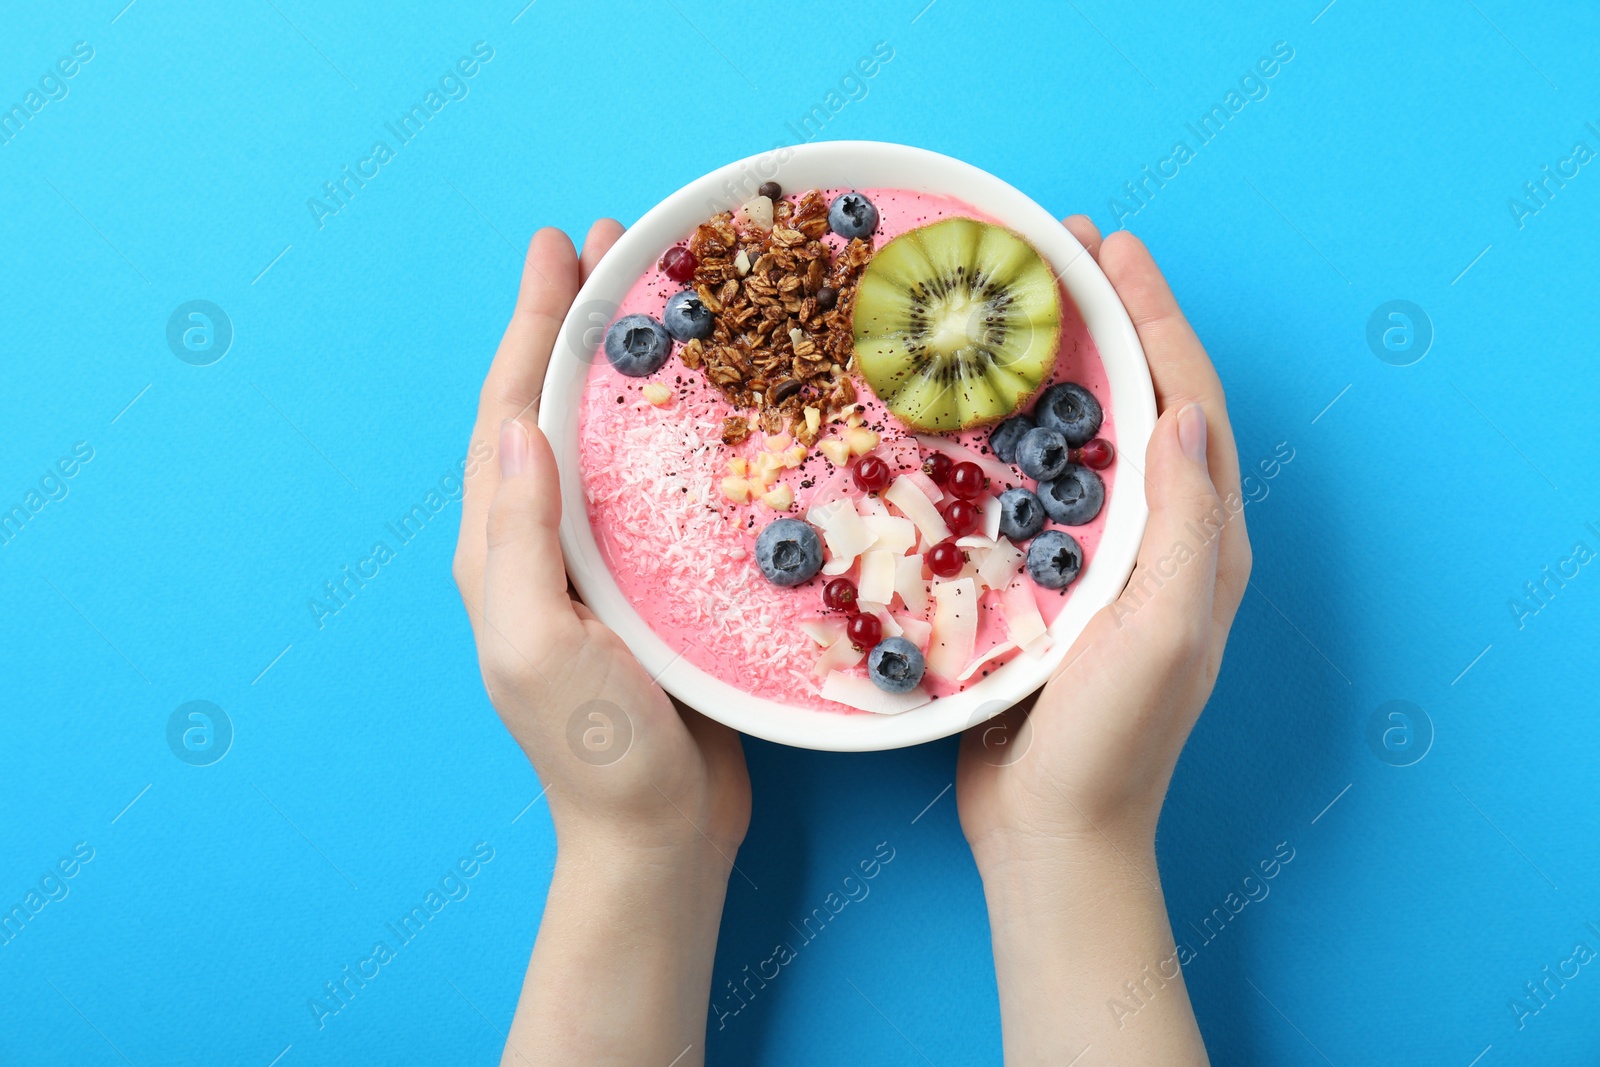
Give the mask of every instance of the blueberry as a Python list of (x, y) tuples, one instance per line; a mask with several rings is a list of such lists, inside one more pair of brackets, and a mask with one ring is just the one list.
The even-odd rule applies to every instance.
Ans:
[(1041, 482), (1045, 482), (1058, 477), (1069, 463), (1068, 448), (1065, 437), (1055, 430), (1040, 426), (1027, 432), (1018, 443), (1016, 448), (1015, 463), (1027, 476)]
[(1000, 423), (992, 432), (990, 438), (990, 448), (995, 457), (1005, 463), (1015, 463), (1017, 446), (1023, 436), (1036, 427), (1033, 418), (1025, 414), (1018, 414)]
[(858, 193), (843, 193), (833, 201), (829, 213), (829, 224), (833, 232), (847, 239), (866, 237), (876, 229), (879, 219), (878, 211), (870, 200)]
[(1036, 537), (1029, 547), (1025, 564), (1028, 574), (1039, 586), (1054, 590), (1063, 589), (1076, 578), (1082, 568), (1083, 554), (1076, 540), (1062, 531), (1048, 530)]
[(1013, 543), (1025, 541), (1035, 536), (1043, 527), (1046, 517), (1043, 504), (1035, 493), (1025, 488), (1018, 487), (1007, 490), (998, 497), (1001, 510), (999, 532)]
[(922, 681), (925, 670), (924, 656), (913, 643), (902, 637), (889, 637), (879, 642), (870, 652), (867, 662), (869, 677), (879, 688), (891, 693), (902, 693), (910, 690)]
[(801, 519), (779, 518), (764, 527), (757, 538), (755, 548), (756, 560), (766, 578), (775, 585), (786, 587), (796, 586), (810, 579), (820, 570), (823, 560), (822, 543), (815, 529)]
[(1058, 478), (1038, 485), (1038, 495), (1050, 519), (1063, 525), (1081, 526), (1091, 522), (1098, 514), (1103, 506), (1105, 495), (1104, 483), (1097, 473), (1079, 464), (1069, 464)]
[(1093, 438), (1101, 427), (1103, 414), (1100, 404), (1090, 392), (1079, 384), (1067, 382), (1051, 386), (1040, 396), (1034, 412), (1037, 423), (1060, 432), (1072, 448), (1081, 447)]
[(619, 319), (607, 330), (604, 341), (605, 355), (617, 371), (630, 377), (644, 377), (653, 373), (663, 365), (671, 351), (671, 339), (665, 327), (653, 317), (643, 314), (630, 314)]
[(684, 290), (668, 299), (663, 315), (663, 322), (667, 330), (676, 340), (683, 341), (704, 338), (712, 332), (714, 321), (712, 313), (701, 301), (694, 290)]

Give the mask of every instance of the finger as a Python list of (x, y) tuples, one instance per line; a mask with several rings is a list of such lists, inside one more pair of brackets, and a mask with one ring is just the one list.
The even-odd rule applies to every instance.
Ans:
[(584, 242), (580, 259), (580, 277), (585, 282), (599, 261), (625, 231), (623, 225), (615, 219), (602, 218), (592, 225)]
[(458, 587), (471, 599), (478, 597), (483, 567), (485, 517), (499, 480), (497, 444), (503, 420), (525, 413), (531, 419), (537, 410), (528, 410), (541, 387), (560, 322), (578, 289), (579, 262), (570, 242), (559, 229), (541, 229), (531, 241), (515, 310), (495, 356), (481, 392), (478, 414), (469, 449), (455, 568)]
[(502, 474), (485, 522), (485, 560), (482, 598), (484, 618), (516, 653), (536, 663), (559, 626), (576, 621), (567, 588), (558, 533), (561, 510), (556, 459), (544, 435), (526, 419), (509, 419), (503, 425), (500, 442)]
[(1063, 224), (1091, 256), (1098, 261), (1102, 243), (1100, 231), (1088, 216), (1081, 214), (1076, 214), (1063, 219)]
[(1206, 459), (1208, 430), (1204, 407), (1194, 402), (1162, 414), (1148, 449), (1145, 479), (1150, 516), (1133, 576), (1110, 612), (1117, 627), (1136, 627), (1136, 632), (1159, 643), (1154, 653), (1167, 661), (1208, 646), (1213, 627), (1213, 603), (1220, 543), (1227, 525), (1227, 513), (1211, 479)]
[(479, 428), (497, 435), (499, 424), (506, 418), (537, 412), (527, 410), (536, 403), (559, 326), (575, 298), (580, 278), (580, 267), (572, 243), (564, 232), (551, 226), (541, 229), (531, 240), (514, 312), (486, 379), (480, 399)]
[(1118, 231), (1102, 242), (1101, 265), (1134, 324), (1147, 357), (1161, 410), (1195, 401), (1206, 403), (1213, 432), (1219, 429), (1222, 393), (1220, 383), (1210, 360), (1145, 246), (1128, 231)]
[[(1179, 307), (1173, 293), (1142, 242), (1126, 231), (1118, 231), (1102, 241), (1100, 264), (1128, 312), (1145, 351), (1160, 409), (1164, 412), (1194, 402), (1203, 406), (1208, 426), (1208, 461), (1213, 484), (1224, 501), (1238, 501), (1240, 481), (1237, 452), (1221, 384), (1210, 358)], [(1219, 621), (1231, 621), (1248, 579), (1249, 549), (1242, 510), (1230, 515), (1221, 543)]]

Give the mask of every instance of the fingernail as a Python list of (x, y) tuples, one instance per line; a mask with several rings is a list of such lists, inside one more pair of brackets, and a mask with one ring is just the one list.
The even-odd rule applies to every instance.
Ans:
[(1178, 421), (1178, 433), (1183, 451), (1191, 459), (1202, 465), (1206, 464), (1207, 432), (1207, 424), (1203, 408), (1197, 403), (1190, 403), (1180, 413)]
[(515, 477), (522, 474), (527, 465), (529, 445), (527, 432), (518, 419), (505, 419), (502, 424), (500, 439), (500, 464), (502, 477)]

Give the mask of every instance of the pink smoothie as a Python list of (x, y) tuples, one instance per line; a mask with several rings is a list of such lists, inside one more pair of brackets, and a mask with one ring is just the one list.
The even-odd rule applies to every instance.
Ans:
[[(758, 501), (742, 507), (725, 499), (718, 486), (731, 458), (754, 456), (763, 446), (759, 431), (737, 447), (721, 443), (722, 419), (737, 412), (698, 371), (685, 368), (675, 356), (647, 379), (622, 376), (597, 352), (580, 403), (581, 466), (592, 529), (620, 588), (655, 632), (697, 667), (743, 691), (775, 701), (837, 713), (867, 714), (823, 698), (811, 669), (822, 650), (799, 627), (800, 622), (830, 616), (821, 605), (822, 575), (791, 589), (767, 583), (752, 557), (756, 534), (778, 515)], [(1106, 413), (1100, 436), (1116, 443), (1109, 386), (1098, 352), (1075, 305), (1063, 289), (1062, 339), (1052, 381), (1075, 381), (1092, 391)], [(908, 229), (953, 216), (996, 222), (980, 210), (954, 199), (896, 190), (861, 189), (881, 213), (875, 248)], [(796, 497), (791, 516), (803, 518), (807, 507), (840, 497), (847, 477), (814, 448), (800, 466), (782, 474)], [(867, 425), (881, 433), (878, 453), (899, 471), (915, 469), (928, 454), (861, 384), (858, 390)], [(684, 287), (653, 268), (633, 284), (616, 316), (642, 312), (660, 318), (668, 298)], [(1007, 640), (1007, 628), (993, 591), (982, 595), (975, 658)], [(1105, 510), (1085, 527), (1061, 527), (1083, 546), (1085, 573), (1093, 567), (1104, 524)], [(1012, 651), (995, 660), (961, 685), (928, 673), (922, 687), (935, 698), (957, 692), (1020, 653)], [(1058, 592), (1028, 585), (1047, 624), (1056, 618), (1083, 575)], [(993, 465), (986, 427), (949, 438)], [(649, 381), (668, 385), (674, 394), (669, 404), (655, 408), (640, 393)], [(1009, 466), (1007, 479), (991, 476), (990, 494), (1032, 482)], [(1110, 501), (1120, 459), (1101, 472)], [(845, 243), (831, 233), (825, 239), (836, 252)]]

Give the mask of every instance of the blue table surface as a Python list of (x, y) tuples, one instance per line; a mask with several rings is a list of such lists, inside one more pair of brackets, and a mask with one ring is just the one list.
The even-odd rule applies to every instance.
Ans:
[[(0, 947), (0, 1063), (20, 1064), (496, 1063), (552, 868), (553, 835), (534, 774), (489, 707), (449, 570), (459, 506), (447, 491), (532, 233), (547, 223), (578, 233), (606, 213), (630, 222), (683, 182), (742, 155), (808, 139), (865, 138), (916, 143), (984, 166), (1062, 215), (1078, 210), (1147, 240), (1220, 369), (1247, 471), (1255, 568), (1216, 692), (1179, 765), (1160, 829), (1160, 867), (1196, 1010), (1216, 1064), (1575, 1064), (1600, 1062), (1600, 966), (1570, 962), (1579, 943), (1600, 950), (1597, 808), (1600, 496), (1595, 433), (1600, 124), (1600, 15), (1592, 5), (1475, 0), (1003, 5), (951, 0), (773, 6), (484, 0), (450, 4), (75, 0), (11, 7), (1, 48), (0, 153), (0, 288), (6, 308), (0, 378), (0, 506), (27, 513), (0, 545), (4, 697), (0, 906), (38, 905)], [(713, 1064), (998, 1063), (998, 1009), (982, 895), (950, 796), (954, 742), (874, 755), (820, 755), (747, 740), (756, 814), (727, 903), (715, 971), (718, 1000), (881, 842), (895, 855), (870, 888), (708, 1039)], [(307, 603), (441, 485), (440, 508), (338, 612), (318, 620)], [(222, 760), (202, 767), (176, 759), (168, 722), (190, 700), (220, 707), (233, 736)], [(493, 854), (410, 942), (387, 932), (475, 848)], [(399, 945), (377, 976), (321, 1021), (307, 1003), (384, 939)], [(210, 301), (215, 333), (169, 345), (168, 320), (189, 300)], [(331, 202), (323, 186), (369, 160), (379, 139), (392, 151), (353, 196)], [(432, 93), (439, 109), (408, 142), (386, 129)], [(1280, 853), (1293, 855), (1268, 883), (1244, 875)], [(865, 78), (857, 60), (890, 54)]]

